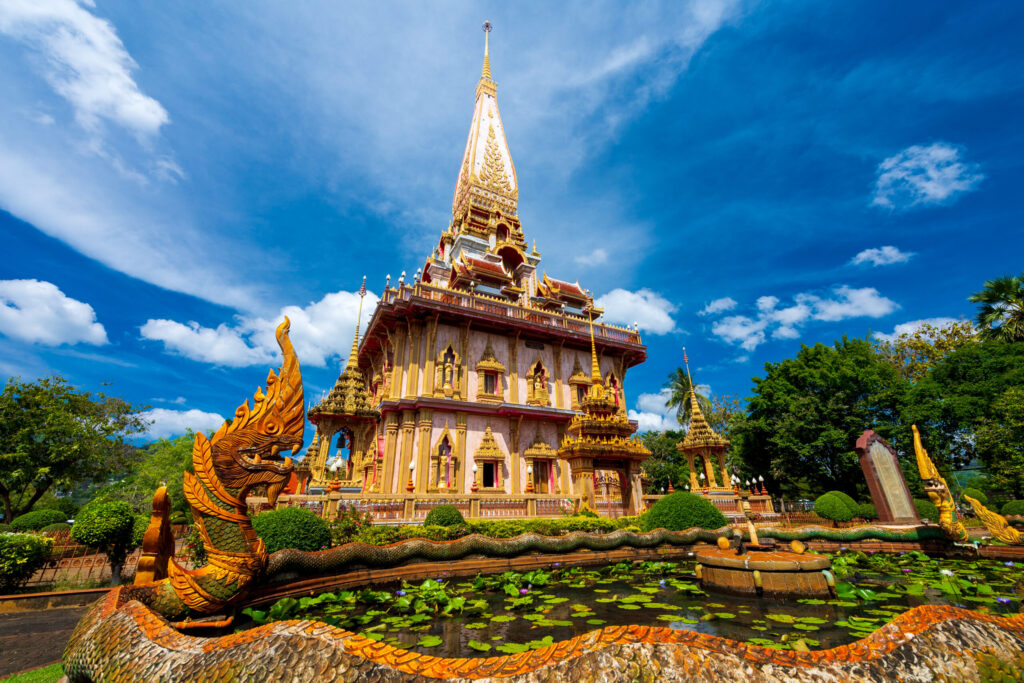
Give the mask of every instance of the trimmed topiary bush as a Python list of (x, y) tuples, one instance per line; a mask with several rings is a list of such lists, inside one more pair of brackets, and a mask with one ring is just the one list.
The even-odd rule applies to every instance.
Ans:
[(816, 499), (814, 506), (815, 513), (820, 517), (835, 522), (848, 522), (853, 518), (854, 512), (836, 492), (827, 492)]
[(423, 522), (424, 525), (451, 527), (465, 524), (465, 519), (459, 510), (453, 506), (449, 505), (441, 505), (435, 507), (429, 511)]
[(1005, 515), (1011, 515), (1024, 516), (1024, 500), (1011, 500), (1004, 504), (1001, 509), (1001, 514)]
[(134, 540), (134, 529), (136, 518), (130, 505), (122, 501), (110, 501), (87, 505), (78, 515), (72, 528), (71, 537), (79, 543), (97, 548), (106, 554), (111, 565), (112, 571), (111, 585), (119, 585), (121, 580), (121, 571), (128, 553), (137, 546)]
[(645, 532), (660, 528), (676, 531), (697, 527), (708, 529), (718, 529), (729, 524), (726, 518), (712, 503), (689, 492), (676, 492), (663, 497), (657, 501), (648, 512), (641, 516), (641, 525)]
[(934, 504), (927, 500), (919, 499), (914, 499), (914, 504), (917, 510), (919, 517), (923, 520), (927, 519), (932, 522), (938, 523), (939, 513), (937, 508)]
[(2, 533), (0, 537), (0, 593), (8, 593), (29, 579), (47, 560), (53, 542), (51, 538), (37, 534), (19, 533)]
[(59, 522), (46, 526), (39, 530), (42, 532), (52, 532), (69, 530), (73, 527), (65, 522)]
[[(977, 489), (970, 487), (963, 489), (963, 496), (968, 496), (977, 500), (983, 505), (988, 505), (988, 498), (986, 494)], [(963, 502), (968, 503), (965, 499)]]
[(877, 520), (878, 518), (876, 507), (873, 503), (865, 503), (857, 506), (857, 511), (855, 516), (865, 520)]
[(331, 542), (330, 530), (326, 522), (310, 510), (298, 507), (290, 507), (263, 512), (257, 515), (251, 521), (257, 534), (264, 542), (267, 552), (271, 553), (285, 549), (296, 549), (306, 551), (316, 551), (329, 547)]
[(12, 530), (17, 532), (32, 531), (37, 531), (48, 525), (60, 522), (66, 522), (67, 517), (61, 510), (34, 510), (13, 519), (10, 525)]
[(856, 515), (859, 505), (853, 498), (844, 492), (835, 490), (829, 492), (841, 499), (842, 501), (853, 514)]

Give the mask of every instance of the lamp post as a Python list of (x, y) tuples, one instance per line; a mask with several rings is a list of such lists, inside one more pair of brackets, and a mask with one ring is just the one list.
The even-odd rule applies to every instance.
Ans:
[(415, 460), (411, 460), (409, 467), (409, 480), (406, 487), (407, 492), (412, 493), (415, 487), (414, 483), (413, 478), (415, 467)]
[(533, 471), (532, 464), (528, 464), (526, 472), (527, 472), (527, 482), (525, 490), (526, 493), (534, 493), (533, 476)]
[(764, 486), (764, 480), (763, 475), (758, 475), (759, 491), (759, 495), (766, 495), (766, 490)]
[(475, 494), (478, 490), (477, 476), (478, 468), (475, 460), (472, 467), (472, 477), (471, 492)]

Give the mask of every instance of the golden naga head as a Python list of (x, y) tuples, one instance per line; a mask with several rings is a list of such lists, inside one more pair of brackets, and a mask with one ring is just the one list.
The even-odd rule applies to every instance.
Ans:
[(291, 457), (281, 457), (281, 453), (290, 452), (294, 455), (302, 446), (305, 421), (304, 401), (301, 374), (298, 361), (288, 336), (290, 322), (287, 316), (276, 331), (276, 337), (283, 353), (283, 363), (277, 375), (270, 369), (266, 382), (266, 391), (258, 387), (251, 410), (247, 401), (237, 408), (233, 420), (225, 423), (210, 440), (216, 477), (228, 488), (237, 490), (237, 498), (243, 502), (251, 488), (266, 485), (269, 504), (274, 505), (294, 468)]

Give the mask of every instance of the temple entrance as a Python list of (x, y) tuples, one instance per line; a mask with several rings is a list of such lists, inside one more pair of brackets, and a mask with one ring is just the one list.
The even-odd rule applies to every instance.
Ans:
[(482, 464), (482, 486), (485, 488), (495, 488), (498, 486), (497, 471), (497, 462), (487, 461)]
[(533, 483), (535, 493), (549, 493), (551, 489), (549, 485), (552, 471), (550, 460), (535, 460), (533, 464)]

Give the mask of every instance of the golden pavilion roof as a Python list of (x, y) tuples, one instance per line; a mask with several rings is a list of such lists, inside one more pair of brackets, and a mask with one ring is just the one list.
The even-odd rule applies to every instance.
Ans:
[(364, 276), (354, 338), (346, 366), (342, 372), (328, 395), (308, 411), (310, 421), (316, 423), (322, 416), (367, 418), (376, 420), (380, 418), (380, 411), (373, 407), (364, 376), (358, 366), (358, 345), (362, 303), (362, 297), (365, 293), (365, 278)]
[(474, 460), (502, 460), (506, 457), (497, 443), (490, 426), (487, 426), (483, 437), (480, 444), (474, 453)]
[(717, 434), (709, 424), (703, 415), (696, 397), (696, 393), (691, 389), (690, 393), (691, 409), (691, 416), (689, 428), (682, 442), (677, 445), (678, 450), (725, 449), (729, 447), (730, 443), (727, 439)]

